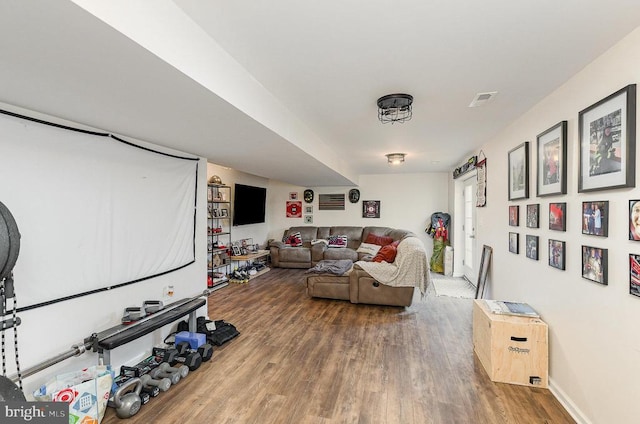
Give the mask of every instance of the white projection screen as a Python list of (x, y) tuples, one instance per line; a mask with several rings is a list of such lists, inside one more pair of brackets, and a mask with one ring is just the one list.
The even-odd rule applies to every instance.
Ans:
[(182, 268), (195, 261), (195, 229), (197, 158), (165, 154), (129, 143), (105, 134), (80, 132), (2, 113), (0, 117), (0, 199), (14, 216), (21, 234), (20, 251), (14, 271), (15, 289), (20, 311), (133, 283)]

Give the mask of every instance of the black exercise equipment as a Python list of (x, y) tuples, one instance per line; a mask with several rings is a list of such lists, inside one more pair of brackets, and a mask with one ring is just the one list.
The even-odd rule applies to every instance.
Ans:
[[(14, 287), (13, 270), (17, 260), (20, 248), (20, 233), (15, 220), (8, 208), (0, 201), (0, 317), (4, 317), (11, 311), (12, 317), (0, 321), (2, 368), (2, 376), (0, 380), (0, 401), (25, 400), (22, 390), (22, 377), (20, 369), (18, 349), (17, 328), (21, 322), (16, 315), (17, 305)], [(5, 329), (14, 328), (14, 349), (18, 380), (19, 385), (17, 387), (6, 375), (5, 342)], [(7, 302), (9, 298), (13, 299), (12, 310), (8, 311)]]

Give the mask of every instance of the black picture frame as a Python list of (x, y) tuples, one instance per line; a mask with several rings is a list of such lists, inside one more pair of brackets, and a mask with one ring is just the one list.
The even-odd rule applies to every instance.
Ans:
[(537, 136), (537, 173), (536, 196), (541, 197), (567, 193), (567, 121), (562, 121), (543, 132)]
[(526, 235), (525, 240), (525, 249), (526, 257), (538, 261), (538, 247), (539, 237), (534, 235)]
[(609, 205), (609, 201), (586, 201), (582, 203), (582, 234), (603, 237), (608, 237)]
[(636, 101), (636, 84), (630, 84), (587, 108), (579, 112), (579, 169), (578, 192), (584, 192), (625, 187), (635, 187)]
[(566, 231), (566, 202), (553, 202), (549, 204), (549, 229), (557, 231)]
[(512, 200), (525, 199), (529, 198), (529, 142), (526, 141), (508, 152), (508, 200)]
[(516, 254), (519, 254), (519, 233), (513, 232), (509, 232), (509, 244), (508, 242), (509, 248), (509, 252)]
[(491, 263), (492, 252), (493, 250), (489, 245), (483, 245), (479, 268), (478, 281), (477, 280), (475, 299), (479, 299), (483, 298), (488, 274), (489, 267)]
[(367, 200), (362, 202), (363, 207), (362, 216), (364, 218), (380, 218), (380, 208), (381, 202), (376, 200)]
[(582, 248), (582, 278), (604, 285), (608, 285), (607, 277), (608, 271), (608, 249), (583, 245)]
[(531, 228), (539, 228), (539, 204), (527, 204), (526, 207), (526, 227)]
[(519, 205), (510, 205), (509, 208), (509, 226), (519, 226)]
[(561, 270), (565, 270), (565, 260), (566, 242), (558, 240), (550, 239), (548, 241), (548, 265), (554, 268)]
[(629, 254), (629, 261), (630, 265), (629, 270), (629, 294), (635, 296), (640, 297), (640, 255), (636, 254)]
[(633, 199), (629, 201), (629, 240), (636, 241), (640, 241), (640, 199)]

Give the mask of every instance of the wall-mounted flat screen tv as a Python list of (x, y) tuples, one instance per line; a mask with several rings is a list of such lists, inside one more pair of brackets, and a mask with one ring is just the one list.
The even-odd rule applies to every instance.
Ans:
[(235, 184), (233, 216), (233, 226), (261, 223), (265, 223), (266, 193), (266, 188), (239, 184)]

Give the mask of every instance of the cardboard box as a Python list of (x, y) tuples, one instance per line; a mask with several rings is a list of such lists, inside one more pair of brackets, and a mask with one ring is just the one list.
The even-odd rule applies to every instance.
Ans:
[(473, 310), (473, 338), (474, 350), (479, 359), (492, 381), (544, 388), (548, 387), (548, 325), (538, 318), (525, 317), (495, 314), (490, 311), (483, 300), (475, 300)]

